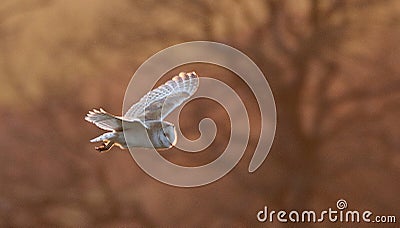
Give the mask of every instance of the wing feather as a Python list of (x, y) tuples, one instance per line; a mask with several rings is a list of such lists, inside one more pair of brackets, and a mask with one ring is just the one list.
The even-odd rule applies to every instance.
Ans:
[(181, 72), (179, 75), (174, 77), (159, 87), (149, 92), (130, 108), (124, 116), (124, 119), (156, 120), (162, 120), (176, 108), (179, 106), (192, 96), (197, 90), (199, 83), (198, 75), (194, 72), (187, 73)]
[(88, 111), (90, 112), (86, 115), (85, 120), (94, 124), (98, 127), (104, 130), (115, 131), (121, 131), (122, 129), (122, 119), (107, 112), (100, 108), (100, 110), (93, 109), (95, 110), (91, 111)]

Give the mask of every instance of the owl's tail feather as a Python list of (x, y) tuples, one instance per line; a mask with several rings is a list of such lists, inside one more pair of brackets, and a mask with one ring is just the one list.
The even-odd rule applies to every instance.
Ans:
[(116, 136), (115, 132), (109, 132), (105, 133), (95, 138), (90, 140), (90, 142), (102, 142), (102, 141), (114, 139)]
[(92, 142), (102, 142), (102, 145), (98, 146), (95, 147), (96, 150), (100, 152), (104, 152), (110, 150), (113, 146), (115, 143), (114, 138), (115, 140), (118, 136), (116, 132), (107, 132), (89, 141)]

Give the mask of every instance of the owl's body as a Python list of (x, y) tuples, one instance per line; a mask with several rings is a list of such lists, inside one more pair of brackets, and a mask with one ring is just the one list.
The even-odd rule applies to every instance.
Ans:
[(84, 119), (105, 130), (112, 131), (103, 134), (89, 141), (92, 142), (104, 142), (101, 146), (95, 148), (99, 151), (108, 151), (113, 145), (117, 145), (122, 149), (134, 147), (137, 148), (147, 148), (166, 149), (175, 145), (177, 140), (175, 127), (173, 124), (163, 120), (171, 112), (194, 94), (198, 87), (198, 78), (195, 72), (187, 73), (182, 72), (171, 80), (154, 90), (148, 93), (137, 103), (130, 108), (126, 114), (122, 117), (115, 116), (104, 111), (103, 109), (90, 111)]
[[(154, 148), (158, 149), (169, 148), (176, 144), (176, 133), (174, 125), (168, 122), (164, 121), (150, 121), (146, 123), (148, 128), (144, 127), (141, 123), (137, 122), (129, 122), (124, 122), (125, 128), (124, 130), (109, 132), (105, 133), (94, 139), (90, 140), (90, 142), (97, 142), (108, 141), (113, 142), (122, 149), (125, 149), (129, 147), (146, 148)], [(126, 141), (124, 133), (128, 136)]]

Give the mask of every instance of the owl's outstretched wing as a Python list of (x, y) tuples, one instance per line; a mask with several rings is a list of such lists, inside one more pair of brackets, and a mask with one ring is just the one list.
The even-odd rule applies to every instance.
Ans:
[(179, 75), (174, 77), (159, 87), (149, 92), (143, 97), (127, 111), (123, 118), (126, 119), (139, 119), (143, 121), (148, 120), (162, 120), (176, 108), (179, 106), (192, 96), (197, 90), (199, 83), (198, 75), (194, 72), (187, 73), (181, 72)]
[(89, 111), (89, 113), (85, 116), (85, 120), (96, 125), (98, 127), (104, 130), (113, 131), (122, 131), (123, 129), (123, 123), (124, 121), (126, 127), (135, 127), (139, 126), (147, 128), (147, 127), (141, 120), (137, 119), (132, 119), (126, 120), (121, 117), (112, 115), (101, 108), (99, 110), (95, 109), (92, 110), (94, 111)]
[(98, 110), (94, 109), (93, 111), (88, 111), (90, 112), (86, 115), (85, 120), (94, 124), (98, 127), (104, 130), (115, 131), (121, 131), (122, 129), (122, 119), (109, 113), (108, 113), (101, 108)]

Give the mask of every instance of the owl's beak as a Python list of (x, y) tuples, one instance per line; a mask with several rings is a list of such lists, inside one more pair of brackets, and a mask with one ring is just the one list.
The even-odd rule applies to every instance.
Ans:
[(167, 134), (163, 131), (164, 136), (168, 139), (168, 141), (170, 144), (169, 148), (170, 147), (175, 146), (176, 144), (177, 139), (176, 134), (176, 130), (174, 127), (172, 132), (173, 134), (174, 135), (169, 134), (170, 132), (167, 133)]
[(173, 132), (172, 130), (173, 134), (172, 136), (173, 138), (172, 142), (170, 139), (169, 139), (172, 144), (171, 145), (171, 146), (175, 146), (177, 142), (177, 135), (175, 127), (173, 127)]

